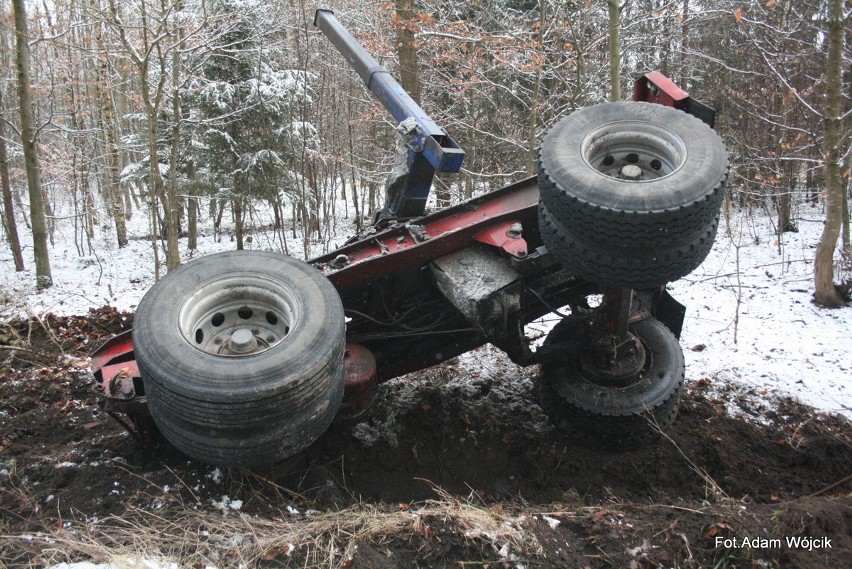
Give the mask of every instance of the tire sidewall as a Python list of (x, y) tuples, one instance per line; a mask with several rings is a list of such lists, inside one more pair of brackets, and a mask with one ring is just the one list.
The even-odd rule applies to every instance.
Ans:
[[(580, 205), (626, 212), (647, 212), (664, 211), (711, 198), (707, 191), (718, 186), (727, 174), (727, 154), (723, 143), (715, 132), (699, 120), (680, 110), (656, 104), (632, 102), (605, 103), (578, 110), (558, 122), (546, 135), (541, 145), (540, 162), (552, 184), (544, 180), (541, 184), (543, 191), (551, 184), (560, 195), (551, 199), (576, 199)], [(592, 133), (604, 125), (615, 125), (631, 121), (647, 123), (669, 131), (681, 140), (685, 148), (686, 156), (678, 169), (666, 177), (645, 181), (625, 181), (608, 176), (593, 168), (582, 155), (583, 142)], [(551, 197), (543, 194), (543, 199)]]
[[(582, 374), (579, 361), (571, 361), (545, 370), (545, 376), (565, 378), (552, 388), (562, 399), (592, 414), (610, 416), (624, 416), (639, 415), (664, 405), (671, 397), (678, 397), (684, 378), (684, 358), (678, 342), (664, 324), (653, 318), (647, 318), (631, 325), (631, 332), (639, 338), (646, 352), (647, 363), (638, 381), (624, 388), (605, 387), (588, 381)], [(554, 336), (557, 341), (565, 336), (565, 330)]]
[[(332, 284), (310, 265), (283, 255), (261, 251), (243, 252), (234, 251), (206, 256), (181, 267), (167, 275), (145, 295), (139, 305), (134, 321), (134, 344), (137, 360), (146, 380), (156, 382), (156, 387), (192, 399), (214, 398), (230, 403), (251, 403), (298, 387), (303, 378), (310, 377), (327, 362), (329, 350), (337, 349), (346, 331), (342, 303)], [(212, 281), (233, 274), (247, 275), (271, 280), (288, 290), (298, 310), (288, 334), (280, 343), (261, 353), (238, 357), (221, 357), (204, 352), (194, 346), (180, 331), (179, 316), (184, 305), (199, 288)]]

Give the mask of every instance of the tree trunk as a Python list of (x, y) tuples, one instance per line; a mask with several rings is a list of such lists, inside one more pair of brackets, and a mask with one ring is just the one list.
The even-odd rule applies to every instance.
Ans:
[(847, 153), (843, 170), (846, 173), (845, 180), (841, 182), (843, 187), (841, 192), (843, 204), (842, 209), (842, 222), (841, 241), (843, 253), (848, 259), (852, 260), (852, 242), (850, 242), (850, 216), (849, 201), (850, 185), (850, 169), (852, 166), (852, 160)]
[(99, 22), (94, 22), (94, 35), (99, 51), (97, 60), (95, 64), (95, 93), (100, 104), (102, 128), (105, 136), (105, 171), (102, 177), (103, 183), (103, 193), (107, 208), (115, 226), (117, 243), (119, 247), (125, 247), (128, 243), (124, 202), (120, 182), (121, 163), (116, 132), (116, 117), (115, 108), (108, 84), (108, 72), (106, 59), (107, 55)]
[(24, 0), (12, 0), (15, 23), (17, 52), (16, 59), (21, 127), (21, 138), (24, 154), (30, 200), (30, 207), (36, 270), (36, 282), (38, 288), (47, 288), (53, 285), (47, 242), (47, 224), (45, 214), (45, 204), (42, 190), (33, 116), (33, 105), (31, 89), (29, 47), (27, 43), (28, 38), (27, 19)]
[[(187, 199), (187, 213), (188, 235), (188, 248), (191, 252), (197, 249), (198, 224), (199, 202), (198, 198), (191, 192)], [(197, 173), (195, 161), (190, 160), (187, 166), (187, 175), (190, 180), (195, 180)]]
[(237, 250), (244, 250), (244, 230), (243, 223), (242, 200), (242, 196), (235, 196), (232, 201), (233, 214), (234, 218), (236, 243)]
[(683, 90), (688, 91), (688, 76), (689, 78), (688, 66), (689, 29), (689, 0), (683, 0), (682, 9), (681, 39), (680, 86)]
[(8, 241), (13, 257), (16, 271), (20, 272), (25, 269), (14, 212), (14, 206), (8, 167), (8, 159), (5, 135), (5, 124), (3, 116), (5, 112), (2, 89), (0, 91), (0, 184), (2, 184), (2, 192), (4, 212), (4, 225)]
[[(537, 160), (538, 134), (537, 130), (538, 118), (538, 111), (540, 103), (542, 80), (542, 70), (543, 62), (537, 62), (532, 97), (530, 105), (529, 121), (527, 171), (527, 175), (534, 175), (537, 171)], [(543, 0), (539, 0), (539, 25), (537, 37), (537, 45), (540, 55), (544, 56), (545, 52), (544, 47), (544, 35), (546, 12), (546, 2)]]
[(840, 145), (842, 130), (841, 106), (842, 102), (844, 24), (844, 0), (831, 0), (829, 10), (828, 50), (826, 76), (827, 80), (827, 95), (825, 111), (824, 144), (823, 148), (826, 194), (826, 220), (816, 253), (814, 278), (815, 288), (814, 298), (816, 303), (828, 307), (837, 307), (845, 305), (834, 283), (834, 254), (841, 228), (843, 199), (843, 186), (840, 168)]
[[(169, 160), (169, 181), (167, 189), (167, 202), (168, 206), (167, 219), (169, 233), (174, 233), (174, 238), (169, 243), (168, 268), (170, 270), (180, 265), (180, 257), (178, 247), (178, 239), (180, 231), (180, 224), (181, 210), (177, 184), (181, 128), (180, 68), (180, 46), (182, 42), (182, 29), (180, 23), (180, 17), (181, 3), (175, 5), (177, 12), (175, 18), (175, 35), (178, 43), (172, 50), (171, 86), (172, 90), (172, 117), (171, 144)], [(173, 243), (174, 252), (170, 251)]]
[(191, 252), (198, 248), (197, 242), (198, 230), (198, 202), (197, 198), (193, 196), (189, 196), (187, 200), (187, 214), (188, 236), (188, 248)]
[(417, 50), (415, 38), (414, 8), (413, 0), (396, 0), (396, 14), (397, 18), (396, 31), (398, 54), (400, 69), (400, 82), (403, 87), (416, 102), (420, 105), (420, 79)]
[(620, 73), (620, 54), (621, 50), (620, 39), (620, 21), (621, 7), (618, 0), (607, 0), (609, 21), (608, 34), (609, 72), (611, 86), (610, 101), (621, 101)]

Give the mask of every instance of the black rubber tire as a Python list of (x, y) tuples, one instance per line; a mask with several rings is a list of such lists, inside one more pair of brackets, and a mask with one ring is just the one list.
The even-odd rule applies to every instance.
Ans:
[(557, 428), (567, 434), (579, 436), (597, 444), (602, 442), (616, 448), (623, 449), (641, 446), (657, 440), (661, 431), (670, 426), (676, 418), (685, 373), (683, 354), (676, 338), (662, 323), (652, 317), (630, 325), (630, 332), (640, 339), (646, 353), (646, 362), (636, 382), (624, 388), (597, 385), (588, 379), (581, 362), (580, 353), (586, 341), (588, 326), (584, 321), (564, 320), (557, 324), (545, 340), (545, 345), (564, 345), (569, 357), (563, 361), (542, 365), (540, 394), (542, 406)]
[[(705, 233), (718, 214), (724, 195), (729, 166), (724, 143), (709, 126), (685, 112), (661, 105), (636, 102), (603, 103), (579, 110), (564, 118), (551, 128), (543, 140), (539, 155), (539, 183), (541, 199), (555, 219), (571, 229), (573, 235), (587, 238), (607, 247), (646, 247), (669, 248), (694, 241)], [(630, 162), (627, 157), (632, 153), (642, 172), (642, 178), (634, 180), (619, 178), (618, 168)], [(603, 167), (602, 157), (614, 160), (614, 166)], [(659, 166), (655, 169), (650, 166), (655, 160)]]
[[(706, 257), (712, 247), (719, 222), (717, 217), (690, 241), (682, 242), (668, 248), (645, 246), (617, 247), (603, 245), (583, 236), (578, 236), (555, 218), (542, 201), (539, 205), (539, 227), (543, 241), (558, 262), (569, 272), (585, 280), (606, 286), (638, 289), (653, 288), (678, 279), (694, 270)], [(631, 228), (625, 226), (624, 237), (627, 241)]]
[[(185, 454), (210, 464), (247, 468), (274, 463), (298, 453), (320, 436), (332, 422), (343, 396), (343, 360), (345, 348), (345, 320), (342, 303), (333, 285), (311, 265), (283, 255), (258, 251), (233, 251), (201, 257), (169, 273), (144, 296), (134, 317), (133, 335), (134, 351), (154, 421), (167, 439)], [(210, 287), (219, 286), (242, 302), (237, 284), (244, 282), (268, 286), (271, 294), (279, 293), (288, 307), (287, 328), (278, 342), (262, 352), (236, 356), (217, 355), (198, 348), (181, 328), (188, 307), (200, 299)]]

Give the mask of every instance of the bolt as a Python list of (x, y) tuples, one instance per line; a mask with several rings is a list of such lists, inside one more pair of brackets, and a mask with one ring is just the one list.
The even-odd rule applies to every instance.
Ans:
[(266, 336), (266, 340), (269, 344), (270, 343), (274, 342), (275, 338), (274, 335), (270, 334)]
[(253, 328), (251, 331), (252, 334), (257, 336), (258, 335), (260, 334), (259, 328)]
[(218, 337), (214, 338), (214, 344), (219, 345), (220, 345), (223, 343), (223, 339), (221, 337)]
[(621, 174), (624, 179), (633, 180), (637, 180), (642, 176), (642, 171), (640, 167), (633, 164), (626, 164), (621, 170)]
[(511, 238), (516, 239), (520, 237), (523, 229), (521, 223), (513, 223), (507, 231), (507, 235)]

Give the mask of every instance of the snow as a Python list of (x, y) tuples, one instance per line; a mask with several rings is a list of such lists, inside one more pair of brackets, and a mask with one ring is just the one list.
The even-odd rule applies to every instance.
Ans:
[(224, 494), (219, 501), (211, 499), (210, 501), (212, 505), (222, 511), (223, 515), (227, 515), (231, 511), (237, 511), (241, 509), (243, 505), (243, 500), (234, 500)]
[[(814, 249), (821, 234), (823, 213), (803, 207), (798, 232), (776, 237), (770, 219), (761, 213), (730, 212), (730, 221), (723, 220), (712, 252), (695, 272), (669, 286), (673, 296), (688, 307), (681, 340), (686, 360), (688, 381), (705, 380), (719, 388), (731, 384), (742, 387), (771, 407), (774, 396), (790, 396), (824, 411), (852, 416), (852, 392), (848, 385), (852, 372), (852, 308), (830, 310), (818, 307), (811, 302)], [(99, 227), (90, 252), (77, 234), (70, 219), (59, 220), (50, 253), (55, 286), (43, 291), (36, 291), (31, 246), (25, 250), (28, 271), (16, 274), (8, 248), (0, 249), (0, 320), (46, 314), (86, 314), (89, 309), (111, 304), (121, 311), (132, 311), (154, 282), (151, 242), (142, 238), (149, 229), (143, 212), (137, 212), (127, 226), (132, 239), (127, 247), (118, 249), (108, 227)], [(214, 239), (209, 219), (204, 222), (196, 256), (235, 248), (226, 235), (218, 242)], [(351, 221), (341, 220), (333, 243), (311, 243), (313, 255), (340, 244), (350, 235)], [(280, 251), (280, 237), (267, 232), (255, 232), (250, 247)], [(272, 225), (261, 210), (253, 216), (256, 226)], [(31, 239), (22, 222), (19, 226), (22, 243), (29, 244)], [(292, 250), (301, 251), (301, 239), (290, 238)], [(192, 261), (182, 240), (183, 261)]]
[(703, 264), (691, 274), (670, 286), (672, 295), (688, 307), (681, 339), (686, 361), (688, 379), (708, 379), (717, 384), (729, 382), (744, 385), (759, 395), (788, 395), (823, 411), (840, 413), (852, 418), (852, 392), (849, 385), (852, 371), (852, 309), (824, 309), (812, 304), (813, 256), (823, 225), (818, 212), (814, 213), (799, 222), (799, 233), (785, 233), (780, 239), (775, 236), (769, 219), (733, 214), (730, 223), (723, 223), (713, 249)]

